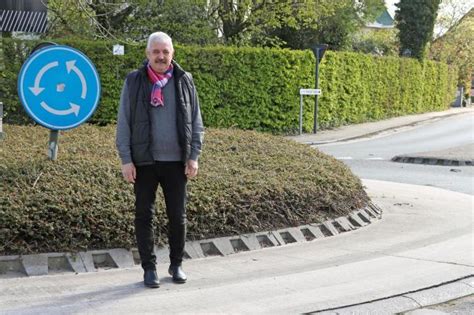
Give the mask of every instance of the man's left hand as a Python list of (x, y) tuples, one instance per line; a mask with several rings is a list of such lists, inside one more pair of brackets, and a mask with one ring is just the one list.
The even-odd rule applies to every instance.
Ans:
[(198, 162), (194, 160), (188, 160), (186, 164), (185, 170), (185, 174), (189, 179), (193, 178), (197, 175), (198, 171)]

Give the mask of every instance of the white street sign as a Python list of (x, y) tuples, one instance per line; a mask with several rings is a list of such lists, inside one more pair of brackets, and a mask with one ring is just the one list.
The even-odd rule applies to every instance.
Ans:
[(122, 45), (117, 44), (113, 46), (113, 55), (124, 55), (124, 46)]
[(319, 95), (321, 94), (321, 90), (319, 89), (300, 89), (300, 95)]

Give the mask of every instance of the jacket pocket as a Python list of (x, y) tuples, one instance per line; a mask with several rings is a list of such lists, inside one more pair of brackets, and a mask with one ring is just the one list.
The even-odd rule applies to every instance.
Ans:
[(134, 123), (132, 130), (132, 145), (144, 144), (148, 144), (150, 140), (149, 137), (149, 123), (146, 119), (146, 121), (139, 121)]

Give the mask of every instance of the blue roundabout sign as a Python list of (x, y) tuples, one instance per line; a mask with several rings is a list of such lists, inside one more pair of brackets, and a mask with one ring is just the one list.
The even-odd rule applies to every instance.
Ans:
[(98, 72), (90, 59), (81, 52), (71, 47), (59, 45), (53, 45), (36, 51), (26, 60), (21, 69), (18, 79), (18, 94), (21, 102), (28, 114), (38, 123), (52, 130), (64, 130), (74, 128), (86, 121), (94, 113), (99, 101), (101, 88)]

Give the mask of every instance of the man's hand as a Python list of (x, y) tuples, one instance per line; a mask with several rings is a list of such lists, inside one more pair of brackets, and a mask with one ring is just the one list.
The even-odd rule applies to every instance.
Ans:
[(197, 175), (198, 171), (198, 162), (194, 160), (188, 160), (186, 164), (185, 170), (185, 174), (189, 179), (193, 178)]
[(126, 181), (131, 183), (135, 183), (136, 175), (136, 169), (133, 163), (122, 164), (122, 172), (123, 176)]

